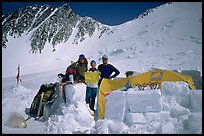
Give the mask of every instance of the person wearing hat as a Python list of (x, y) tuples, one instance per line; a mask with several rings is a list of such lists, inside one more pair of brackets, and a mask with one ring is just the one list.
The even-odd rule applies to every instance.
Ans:
[(79, 57), (78, 61), (76, 62), (71, 62), (73, 63), (69, 66), (68, 67), (66, 70), (66, 72), (65, 76), (62, 80), (62, 82), (70, 81), (69, 80), (69, 75), (72, 74), (74, 75), (74, 82), (81, 82), (85, 83), (85, 79), (84, 72), (87, 72), (88, 68), (88, 62), (84, 54), (80, 54)]
[[(100, 85), (100, 84), (103, 78), (105, 78), (109, 79), (114, 78), (120, 74), (119, 70), (117, 69), (112, 65), (108, 63), (108, 56), (104, 55), (103, 56), (102, 58), (103, 64), (100, 64), (98, 67), (98, 69), (100, 72), (101, 73), (100, 76), (101, 77), (99, 81), (99, 87)], [(111, 74), (114, 72), (114, 75)]]
[[(96, 83), (90, 83), (88, 84), (87, 85), (86, 92), (86, 96), (85, 98), (88, 109), (89, 107), (94, 113), (95, 111), (94, 107), (95, 103), (95, 100), (98, 89), (98, 84)], [(97, 68), (96, 67), (96, 63), (93, 59), (90, 63), (91, 67), (88, 71), (89, 72), (99, 72)]]

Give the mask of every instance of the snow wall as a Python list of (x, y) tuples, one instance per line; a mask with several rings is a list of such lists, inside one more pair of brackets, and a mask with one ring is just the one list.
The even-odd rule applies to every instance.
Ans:
[(179, 133), (183, 132), (190, 133), (198, 133), (198, 132), (202, 133), (202, 90), (189, 90), (187, 83), (181, 82), (163, 82), (162, 87), (162, 94), (160, 89), (152, 90), (138, 90), (135, 88), (131, 88), (126, 91), (121, 91), (117, 90), (110, 93), (106, 98), (106, 107), (105, 114), (104, 118), (108, 120), (112, 120), (116, 122), (122, 122), (130, 127), (135, 127), (137, 131), (136, 133)]

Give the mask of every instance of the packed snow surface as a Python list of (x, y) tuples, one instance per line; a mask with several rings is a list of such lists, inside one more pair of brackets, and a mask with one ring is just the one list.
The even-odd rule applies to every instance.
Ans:
[[(70, 134), (75, 133), (91, 133), (95, 134), (124, 133), (132, 134), (133, 133), (149, 133), (153, 134), (170, 133), (176, 134), (179, 133), (202, 133), (202, 90), (190, 90), (186, 84), (182, 82), (164, 82), (162, 85), (162, 97), (160, 90), (144, 90), (142, 91), (135, 88), (131, 88), (127, 91), (115, 91), (106, 96), (106, 106), (105, 119), (94, 121), (94, 117), (90, 115), (85, 104), (85, 94), (86, 86), (83, 84), (74, 85), (69, 91), (71, 92), (68, 96), (69, 103), (60, 105), (61, 113), (57, 113), (50, 116), (46, 122), (35, 121), (33, 118), (27, 121), (27, 128), (16, 128), (6, 125), (10, 114), (14, 112), (21, 114), (26, 119), (25, 108), (30, 107), (32, 101), (39, 88), (35, 85), (42, 82), (40, 80), (41, 75), (36, 74), (35, 77), (40, 77), (33, 80), (32, 75), (26, 79), (32, 79), (28, 86), (23, 82), (19, 85), (15, 85), (15, 78), (9, 78), (2, 83), (9, 81), (10, 85), (3, 86), (4, 92), (3, 92), (2, 115), (2, 129), (3, 133), (66, 133)], [(43, 82), (51, 82), (53, 78), (51, 72), (47, 79), (42, 78)], [(149, 97), (151, 93), (153, 97)], [(131, 100), (135, 99), (135, 101)]]

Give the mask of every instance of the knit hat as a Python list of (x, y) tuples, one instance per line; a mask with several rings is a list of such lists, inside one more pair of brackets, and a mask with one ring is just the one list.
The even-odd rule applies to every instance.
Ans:
[(85, 59), (85, 55), (84, 54), (80, 54), (79, 57), (79, 59)]
[(95, 63), (96, 63), (93, 59), (90, 63), (90, 64)]

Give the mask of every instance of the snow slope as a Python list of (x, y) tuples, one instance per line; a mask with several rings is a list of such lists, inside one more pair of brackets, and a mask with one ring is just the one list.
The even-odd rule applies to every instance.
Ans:
[[(30, 47), (29, 35), (23, 36), (15, 39), (8, 36), (8, 47), (5, 49), (2, 48), (2, 108), (2, 129), (3, 133), (145, 133), (148, 131), (142, 131), (137, 125), (129, 126), (122, 122), (118, 123), (110, 120), (100, 120), (95, 123), (85, 107), (84, 99), (85, 93), (85, 85), (81, 84), (74, 87), (76, 91), (72, 105), (62, 107), (63, 114), (51, 117), (48, 122), (44, 123), (31, 120), (28, 121), (28, 127), (24, 129), (16, 129), (7, 127), (4, 124), (9, 114), (14, 111), (21, 113), (25, 117), (24, 111), (26, 107), (29, 107), (41, 84), (57, 81), (57, 74), (61, 72), (64, 73), (66, 68), (71, 62), (77, 60), (79, 54), (84, 53), (90, 63), (92, 59), (96, 60), (97, 64), (101, 63), (101, 57), (104, 53), (109, 56), (109, 62), (118, 68), (121, 72), (120, 76), (125, 76), (124, 74), (127, 70), (131, 70), (139, 72), (145, 72), (152, 68), (162, 68), (170, 70), (178, 69), (179, 70), (196, 70), (200, 71), (202, 76), (202, 3), (196, 2), (181, 2), (165, 5), (154, 9), (152, 13), (142, 18), (132, 20), (126, 23), (116, 26), (111, 26), (111, 33), (98, 39), (99, 32), (91, 37), (87, 37), (83, 42), (76, 45), (70, 42), (62, 43), (56, 46), (56, 51), (52, 52), (52, 45), (47, 43), (41, 54), (33, 54), (29, 53)], [(15, 82), (16, 70), (19, 63), (21, 66), (21, 74), (22, 82), (19, 87)], [(196, 124), (200, 124), (200, 118), (202, 118), (202, 112), (193, 114), (192, 115), (187, 122), (187, 125), (190, 119)], [(189, 130), (190, 133), (201, 133), (200, 129), (195, 128), (195, 130)], [(171, 131), (171, 133), (178, 133), (181, 131)], [(158, 133), (152, 130), (151, 133)], [(184, 131), (180, 133), (189, 133)]]
[[(3, 77), (13, 77), (16, 73), (16, 68), (18, 64), (21, 64), (22, 70), (22, 75), (57, 70), (64, 70), (71, 60), (76, 61), (80, 53), (84, 53), (89, 60), (94, 59), (99, 63), (101, 63), (100, 58), (103, 54), (107, 54), (110, 58), (110, 63), (114, 62), (114, 65), (122, 72), (121, 77), (125, 70), (146, 71), (152, 67), (171, 69), (186, 69), (190, 70), (193, 69), (201, 71), (202, 67), (201, 63), (202, 57), (202, 26), (201, 19), (202, 21), (202, 4), (198, 2), (194, 3), (185, 3), (181, 2), (171, 4), (157, 8), (153, 12), (141, 19), (135, 19), (126, 23), (116, 26), (111, 26), (112, 33), (99, 38), (97, 32), (91, 38), (86, 36), (86, 40), (77, 45), (67, 42), (56, 46), (56, 51), (52, 53), (52, 45), (46, 44), (45, 48), (42, 52), (42, 54), (30, 54), (29, 52), (30, 48), (29, 35), (20, 37), (16, 39), (9, 37), (8, 48), (2, 50), (3, 64)], [(70, 41), (72, 41), (74, 37), (70, 37)]]

